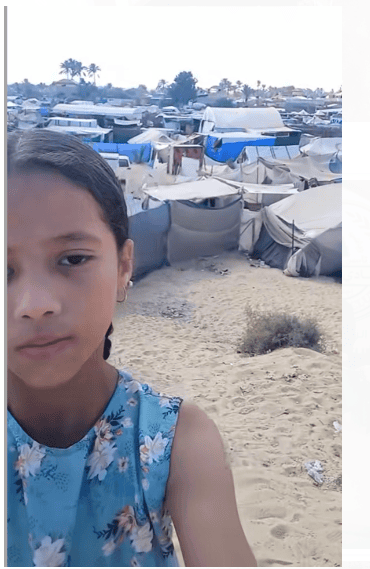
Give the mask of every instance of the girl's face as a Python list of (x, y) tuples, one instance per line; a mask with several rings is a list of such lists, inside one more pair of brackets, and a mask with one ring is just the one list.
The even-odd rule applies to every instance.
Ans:
[(42, 171), (11, 175), (8, 180), (8, 368), (30, 387), (37, 388), (55, 387), (67, 382), (76, 375), (87, 361), (102, 350), (102, 342), (112, 320), (118, 292), (126, 286), (132, 274), (133, 244), (131, 240), (126, 241), (122, 253), (118, 255), (114, 235), (104, 220), (102, 210), (91, 194), (58, 174)]

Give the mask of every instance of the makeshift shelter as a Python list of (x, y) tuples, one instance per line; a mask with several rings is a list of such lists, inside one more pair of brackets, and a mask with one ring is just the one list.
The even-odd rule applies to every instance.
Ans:
[[(252, 252), (254, 257), (260, 258), (272, 267), (285, 269), (292, 254), (310, 244), (312, 240), (317, 238), (325, 232), (338, 226), (342, 221), (341, 198), (341, 184), (334, 183), (316, 187), (300, 192), (263, 209), (254, 216), (250, 216), (242, 225), (239, 249)], [(320, 274), (327, 274), (331, 269), (330, 255), (321, 255)], [(325, 236), (317, 242), (322, 244), (323, 249), (328, 240)], [(339, 238), (339, 233), (335, 232), (336, 238)], [(338, 250), (339, 244), (334, 246)]]
[(237, 248), (239, 243), (240, 221), (243, 201), (240, 188), (232, 187), (225, 182), (213, 178), (164, 187), (148, 188), (144, 191), (152, 198), (169, 202), (170, 206), (171, 224), (168, 234), (167, 245), (167, 258), (170, 264), (181, 261), (198, 257), (217, 254), (221, 251)]
[[(341, 163), (337, 163), (334, 155), (300, 155), (290, 160), (265, 158), (259, 157), (259, 163), (265, 167), (265, 176), (273, 183), (281, 183), (298, 182), (304, 180), (308, 182), (314, 180), (319, 184), (327, 184), (336, 180), (341, 182)], [(335, 161), (335, 167), (332, 166)]]
[(229, 108), (207, 107), (204, 112), (200, 127), (200, 133), (223, 132), (238, 131), (260, 136), (263, 135), (276, 137), (275, 145), (281, 145), (299, 144), (301, 132), (297, 130), (285, 126), (278, 110), (272, 107), (258, 108)]
[(225, 163), (229, 160), (236, 161), (244, 149), (253, 146), (273, 146), (275, 143), (275, 137), (260, 136), (258, 137), (250, 135), (246, 133), (233, 132), (221, 133), (215, 132), (206, 136), (205, 147), (205, 154), (210, 158), (219, 163)]
[(120, 155), (128, 156), (131, 162), (141, 161), (142, 162), (150, 162), (152, 158), (152, 147), (150, 143), (137, 144), (119, 143), (97, 143), (93, 145), (93, 149), (98, 152), (111, 153), (117, 153)]
[(338, 273), (342, 270), (342, 222), (336, 226), (325, 231), (314, 238), (304, 247), (293, 254), (289, 259), (284, 273), (289, 276), (295, 276), (309, 277), (313, 275), (330, 275)]
[(148, 205), (149, 209), (143, 209), (143, 201), (135, 199), (131, 196), (125, 196), (126, 202), (128, 207), (129, 227), (129, 238), (134, 241), (134, 267), (133, 274), (134, 278), (138, 278), (151, 271), (159, 268), (167, 263), (167, 237), (170, 226), (170, 209), (169, 204), (154, 202)]

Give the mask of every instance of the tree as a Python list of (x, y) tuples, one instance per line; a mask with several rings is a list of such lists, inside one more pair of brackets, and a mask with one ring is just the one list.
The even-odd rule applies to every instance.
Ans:
[(81, 76), (79, 84), (76, 91), (76, 95), (80, 98), (85, 100), (90, 99), (90, 100), (94, 99), (97, 94), (98, 88), (90, 82), (86, 82), (84, 78), (82, 77)]
[(156, 90), (156, 91), (164, 93), (166, 88), (168, 85), (168, 84), (165, 79), (160, 79), (157, 85)]
[(223, 97), (216, 99), (213, 106), (217, 107), (221, 107), (232, 108), (235, 106), (233, 101), (230, 99), (226, 97)]
[(197, 79), (194, 78), (191, 72), (187, 72), (183, 71), (178, 74), (173, 82), (168, 89), (168, 95), (172, 100), (173, 104), (176, 105), (182, 106), (186, 104), (191, 100), (196, 98), (197, 94), (196, 87)]
[(72, 60), (71, 69), (71, 78), (73, 79), (75, 76), (80, 77), (83, 75), (85, 75), (88, 68), (87, 67), (82, 65), (82, 63), (76, 60)]
[(94, 85), (96, 85), (96, 74), (99, 78), (98, 72), (101, 71), (101, 68), (95, 64), (93, 63), (91, 63), (89, 67), (87, 69), (89, 77), (94, 77)]
[(220, 81), (219, 86), (220, 90), (222, 90), (226, 91), (227, 94), (231, 88), (232, 84), (227, 78), (224, 78)]
[(254, 91), (249, 85), (245, 84), (246, 85), (243, 85), (242, 91), (244, 96), (245, 102), (247, 102), (249, 98), (254, 92)]
[(68, 58), (70, 59), (66, 60), (60, 64), (61, 70), (59, 73), (60, 74), (65, 74), (67, 75), (67, 79), (70, 79), (72, 75), (73, 64), (74, 60), (72, 58)]

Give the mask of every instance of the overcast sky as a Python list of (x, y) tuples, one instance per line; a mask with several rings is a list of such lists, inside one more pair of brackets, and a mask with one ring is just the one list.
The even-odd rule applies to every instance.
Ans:
[(85, 64), (96, 63), (101, 69), (98, 85), (110, 83), (118, 87), (128, 88), (144, 84), (150, 89), (155, 88), (161, 78), (171, 83), (180, 71), (191, 71), (197, 79), (199, 87), (210, 87), (226, 77), (233, 82), (239, 80), (255, 88), (257, 80), (268, 86), (294, 85), (298, 87), (333, 89), (338, 90), (342, 83), (342, 8), (333, 6), (239, 6), (206, 6), (206, 1), (201, 2), (202, 6), (180, 6), (173, 2), (170, 7), (154, 5), (148, 1), (107, 0), (104, 7), (97, 0), (69, 1), (62, 2), (10, 2), (8, 9), (8, 83), (21, 82), (26, 78), (32, 83), (50, 83), (61, 78), (59, 64), (70, 57)]

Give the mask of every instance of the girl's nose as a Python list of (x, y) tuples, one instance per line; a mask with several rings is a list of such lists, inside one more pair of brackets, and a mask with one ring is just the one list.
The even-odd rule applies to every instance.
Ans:
[(37, 320), (46, 316), (58, 315), (61, 311), (61, 305), (59, 301), (45, 289), (41, 287), (36, 287), (32, 289), (28, 287), (23, 293), (18, 302), (15, 311), (15, 318), (29, 318)]

